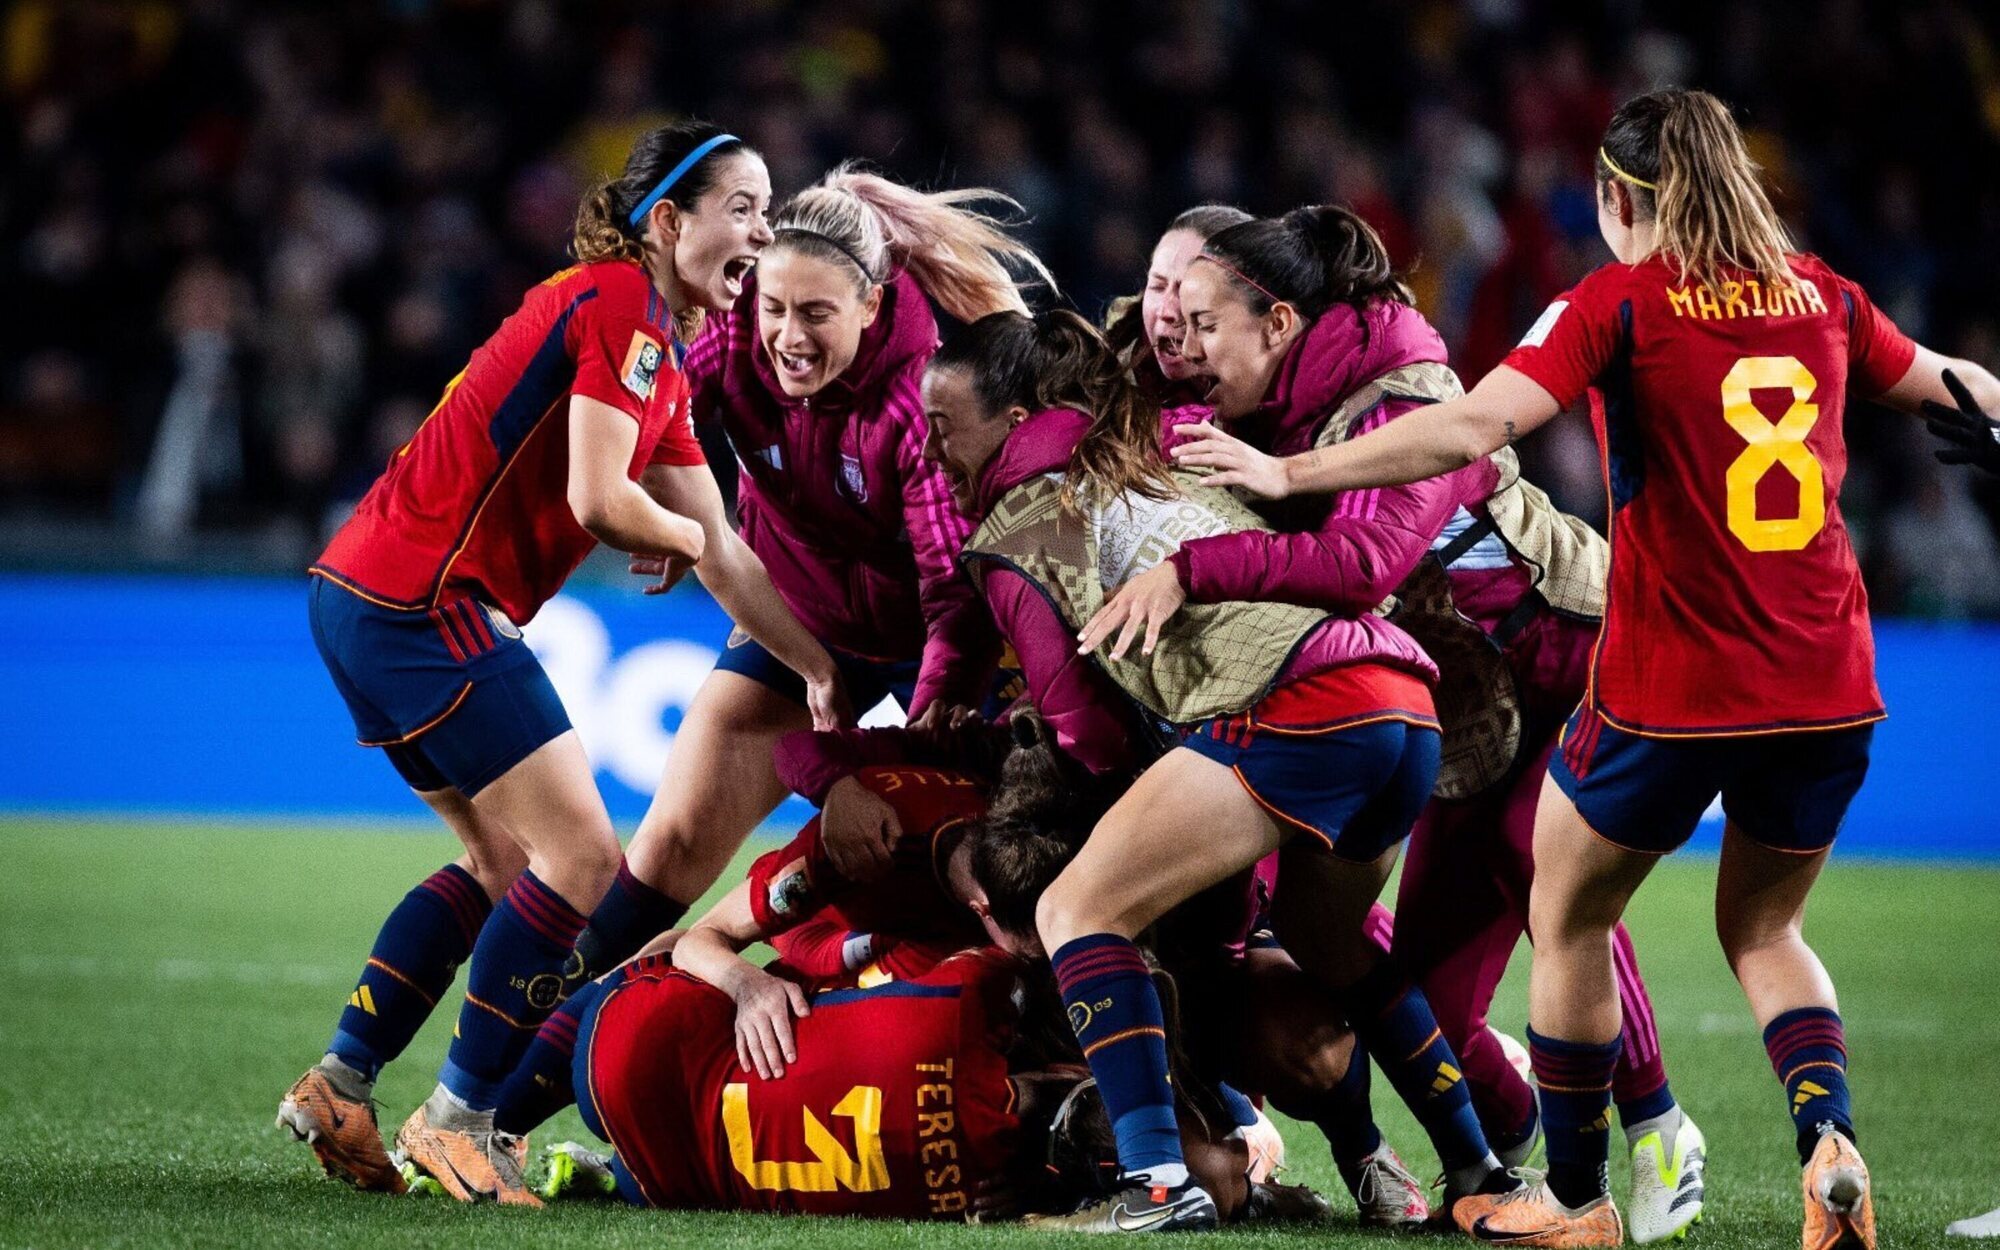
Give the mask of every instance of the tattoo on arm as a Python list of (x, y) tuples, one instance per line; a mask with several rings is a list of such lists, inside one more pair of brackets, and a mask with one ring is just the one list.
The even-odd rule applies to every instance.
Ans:
[(1504, 424), (1505, 436), (1505, 442), (1507, 446), (1511, 446), (1516, 442), (1517, 434), (1515, 422), (1511, 420), (1507, 420)]

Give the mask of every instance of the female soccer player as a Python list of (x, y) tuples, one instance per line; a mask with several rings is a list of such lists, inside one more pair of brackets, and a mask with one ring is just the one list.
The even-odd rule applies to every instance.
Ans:
[[(1486, 1025), (1492, 997), (1527, 923), (1535, 805), (1558, 732), (1582, 696), (1603, 602), (1605, 545), (1586, 525), (1555, 510), (1508, 453), (1420, 483), (1274, 507), (1269, 517), (1283, 533), (1248, 532), (1191, 540), (1169, 561), (1127, 584), (1104, 610), (1107, 623), (1129, 609), (1149, 620), (1186, 602), (1269, 599), (1355, 613), (1395, 596), (1397, 614), (1441, 668), (1446, 763), (1439, 793), (1413, 832), (1397, 902), (1396, 955), (1421, 984), (1458, 1056), (1490, 1140), (1505, 1163), (1523, 1163), (1536, 1145), (1535, 1097)], [(1211, 374), (1218, 423), (1265, 449), (1289, 452), (1350, 436), (1457, 391), (1442, 341), (1411, 304), (1375, 231), (1345, 209), (1320, 207), (1225, 228), (1192, 255), (1177, 291), (1188, 324), (1180, 364)], [(1613, 932), (1629, 1039), (1615, 1081), (1616, 1099), (1633, 1157), (1632, 1233), (1641, 1244), (1669, 1237), (1701, 1215), (1705, 1143), (1673, 1099), (1629, 934)]]
[(1035, 914), (1074, 1025), (1117, 1124), (1125, 1188), (1061, 1225), (1107, 1232), (1212, 1226), (1210, 1197), (1188, 1180), (1175, 1129), (1159, 1003), (1131, 938), (1177, 905), (1287, 845), (1279, 921), (1294, 956), (1329, 989), (1432, 1136), (1457, 1193), (1510, 1182), (1485, 1144), (1456, 1065), (1419, 990), (1399, 978), (1364, 932), (1364, 920), (1435, 777), (1438, 744), (1429, 686), (1435, 672), (1414, 642), (1389, 622), (1274, 604), (1202, 605), (1127, 660), (1122, 645), (1100, 661), (1071, 641), (1105, 594), (1171, 552), (1178, 541), (1251, 523), (1228, 496), (1176, 483), (1158, 455), (1158, 413), (1137, 401), (1123, 368), (1094, 330), (1070, 313), (989, 316), (963, 331), (934, 358), (924, 384), (934, 455), (947, 469), (962, 507), (984, 519), (965, 551), (1005, 636), (1020, 657), (1032, 698), (1066, 750), (1100, 772), (1178, 739), (1098, 822), (1080, 852), (1043, 896)]
[(744, 541), (763, 558), (786, 603), (831, 650), (837, 679), (806, 687), (757, 640), (735, 639), (697, 695), (677, 735), (660, 790), (580, 945), (584, 977), (605, 971), (672, 924), (712, 884), (749, 832), (786, 794), (771, 765), (773, 746), (783, 734), (831, 721), (839, 685), (859, 710), (894, 692), (914, 719), (985, 701), (999, 650), (987, 615), (953, 561), (968, 531), (936, 469), (923, 461), (924, 425), (917, 384), (938, 339), (927, 297), (963, 321), (1025, 304), (1003, 261), (1049, 277), (1032, 252), (965, 204), (996, 196), (976, 189), (925, 194), (843, 166), (794, 198), (773, 220), (774, 240), (738, 305), (711, 325), (687, 357), (695, 414), (720, 418), (744, 467), (738, 511)]
[(618, 865), (618, 845), (579, 739), (520, 631), (598, 542), (699, 574), (737, 621), (802, 672), (831, 672), (831, 660), (779, 599), (753, 554), (729, 531), (717, 488), (690, 430), (679, 346), (704, 312), (730, 306), (767, 242), (768, 172), (757, 153), (712, 125), (690, 122), (649, 132), (636, 145), (621, 176), (592, 193), (579, 212), (574, 248), (579, 264), (544, 280), (471, 360), (312, 568), (312, 634), (365, 744), (377, 747), (463, 842), (467, 854), (418, 885), (388, 919), (322, 1060), (284, 1096), (278, 1120), (311, 1145), (328, 1173), (365, 1188), (400, 1190), (369, 1103), (376, 1073), (403, 1050), (468, 958), (468, 989), (438, 1089), (398, 1132), (398, 1145), (461, 1200), (534, 1201), (521, 1185), (514, 1144), (493, 1134), (490, 1111), (500, 1082), (561, 992), (563, 962)]
[(1255, 219), (1250, 213), (1225, 205), (1199, 205), (1177, 215), (1165, 229), (1152, 252), (1142, 294), (1119, 301), (1106, 322), (1106, 340), (1127, 364), (1141, 393), (1164, 409), (1203, 402), (1213, 382), (1203, 371), (1181, 357), (1186, 328), (1180, 300), (1180, 287), (1188, 265), (1214, 233)]
[(1682, 844), (1719, 793), (1727, 819), (1716, 897), (1717, 932), (1759, 1024), (1791, 1112), (1803, 1167), (1805, 1250), (1875, 1246), (1868, 1172), (1855, 1148), (1841, 1023), (1830, 978), (1801, 935), (1805, 901), (1865, 772), (1873, 722), (1882, 718), (1864, 590), (1836, 500), (1847, 462), (1842, 427), (1848, 389), (1906, 411), (1951, 403), (1947, 367), (1967, 383), (1966, 409), (2000, 402), (2000, 383), (1980, 367), (1942, 357), (1903, 336), (1856, 285), (1791, 247), (1725, 105), (1702, 91), (1669, 90), (1638, 97), (1617, 110), (1599, 152), (1597, 190), (1600, 229), (1615, 257), (1547, 309), (1512, 356), (1463, 398), (1426, 408), (1345, 444), (1280, 461), (1212, 440), (1185, 458), (1222, 469), (1217, 480), (1272, 494), (1367, 489), (1453, 472), (1511, 443), (1588, 391), (1612, 503), (1610, 594), (1587, 697), (1567, 727), (1537, 811), (1530, 1038), (1551, 1167), (1545, 1181), (1510, 1199), (1467, 1201), (1454, 1213), (1476, 1238), (1529, 1246), (1619, 1245), (1622, 1223), (1607, 1193), (1603, 1119), (1621, 1036), (1608, 933), (1657, 859)]

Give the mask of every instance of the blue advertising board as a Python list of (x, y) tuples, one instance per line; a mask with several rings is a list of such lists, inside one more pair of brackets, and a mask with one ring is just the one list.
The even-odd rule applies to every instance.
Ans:
[[(355, 745), (351, 725), (307, 634), (305, 580), (0, 575), (0, 811), (422, 818), (423, 810), (383, 759)], [(2000, 699), (2000, 628), (1881, 622), (1877, 627), (1880, 679), (1892, 713), (1876, 734), (1872, 771), (1841, 837), (1844, 854), (2000, 859), (2000, 805), (1994, 801), (2000, 742), (1988, 728)], [(681, 717), (729, 632), (729, 619), (691, 580), (668, 596), (650, 599), (612, 587), (586, 587), (550, 602), (526, 631), (584, 738), (613, 817), (629, 826), (644, 812)], [(792, 799), (778, 817), (794, 824), (810, 809)], [(870, 721), (896, 718), (891, 704), (875, 711)], [(1715, 845), (1712, 823), (1701, 843)]]

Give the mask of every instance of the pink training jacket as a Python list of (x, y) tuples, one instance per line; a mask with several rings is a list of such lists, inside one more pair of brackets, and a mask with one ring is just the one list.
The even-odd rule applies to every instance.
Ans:
[[(1096, 774), (1146, 763), (1148, 732), (1134, 703), (1086, 656), (1078, 654), (1076, 635), (1028, 578), (1002, 566), (987, 565), (982, 586), (997, 626), (1020, 660), (1030, 699), (1070, 754)], [(980, 473), (975, 489), (977, 513), (983, 518), (1009, 489), (1039, 474), (1065, 470), (1091, 419), (1070, 408), (1036, 412), (1017, 425)], [(1402, 667), (1435, 682), (1436, 669), (1409, 635), (1380, 617), (1364, 616), (1329, 619), (1305, 639), (1279, 680), (1290, 681), (1346, 664), (1373, 660)]]
[[(1392, 594), (1441, 535), (1455, 535), (1480, 517), (1499, 480), (1496, 465), (1486, 458), (1456, 471), (1400, 487), (1361, 490), (1256, 505), (1278, 533), (1245, 532), (1191, 540), (1172, 557), (1191, 601), (1274, 600), (1348, 613), (1366, 612)], [(1391, 369), (1417, 362), (1446, 362), (1446, 346), (1420, 312), (1396, 301), (1377, 300), (1362, 313), (1345, 304), (1332, 307), (1292, 345), (1262, 405), (1229, 425), (1231, 434), (1272, 455), (1289, 455), (1309, 450), (1323, 422), (1352, 392)], [(1597, 625), (1565, 618), (1544, 607), (1505, 647), (1531, 708), (1565, 717), (1581, 697)], [(1492, 536), (1455, 563), (1449, 571), (1458, 609), (1491, 633), (1532, 589), (1532, 574)], [(1422, 405), (1419, 401), (1389, 399), (1356, 423), (1358, 435)], [(1211, 416), (1205, 407), (1163, 413), (1163, 442), (1169, 447), (1185, 440), (1173, 427)]]
[(688, 351), (683, 368), (690, 383), (695, 420), (721, 420), (743, 469), (738, 502), (739, 532), (766, 565), (779, 593), (809, 631), (830, 647), (877, 660), (922, 659), (910, 716), (939, 699), (975, 707), (984, 699), (998, 655), (998, 641), (984, 607), (955, 562), (972, 528), (955, 510), (944, 478), (921, 454), (927, 431), (919, 393), (922, 371), (938, 345), (937, 323), (916, 280), (904, 273), (885, 285), (880, 315), (863, 334), (855, 360), (836, 380), (807, 400), (786, 397), (758, 336), (755, 273), (732, 310), (712, 315)]

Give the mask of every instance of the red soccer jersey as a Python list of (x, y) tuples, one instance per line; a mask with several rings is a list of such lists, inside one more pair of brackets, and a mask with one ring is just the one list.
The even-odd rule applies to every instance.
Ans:
[(631, 415), (640, 430), (629, 474), (635, 479), (648, 464), (699, 465), (705, 462), (690, 425), (688, 386), (680, 371), (670, 311), (638, 264), (607, 260), (560, 271), (529, 291), (522, 304), (474, 354), (409, 444), (400, 448), (313, 569), (389, 607), (428, 608), (445, 599), (469, 595), (494, 604), (518, 625), (527, 623), (596, 545), (567, 503), (569, 398), (581, 394)]
[(721, 990), (650, 960), (602, 1004), (590, 1042), (587, 1093), (627, 1168), (652, 1206), (897, 1218), (962, 1218), (975, 1184), (1002, 1169), (1014, 1148), (1016, 1124), (1004, 1053), (1014, 1026), (1012, 998), (1019, 966), (993, 948), (956, 955), (915, 981), (818, 994), (809, 1015), (795, 1022), (798, 1059), (779, 1080), (765, 1081), (738, 1065), (733, 1041), (734, 1004)]
[(1566, 406), (1588, 389), (1611, 502), (1611, 570), (1607, 609), (1593, 665), (1588, 698), (1608, 722), (1632, 732), (1668, 736), (1725, 735), (1850, 726), (1882, 718), (1866, 595), (1837, 499), (1848, 461), (1842, 429), (1847, 392), (1876, 397), (1902, 379), (1916, 347), (1852, 284), (1810, 254), (1790, 257), (1797, 284), (1773, 288), (1739, 272), (1714, 293), (1679, 278), (1676, 267), (1658, 256), (1635, 266), (1606, 264), (1551, 306), (1506, 361)]
[(982, 944), (987, 940), (974, 915), (949, 891), (941, 849), (942, 834), (985, 813), (986, 794), (978, 782), (966, 774), (918, 766), (869, 766), (854, 774), (861, 785), (888, 801), (898, 814), (904, 834), (894, 852), (892, 869), (883, 879), (868, 883), (849, 883), (837, 873), (820, 842), (820, 818), (812, 819), (792, 842), (759, 858), (749, 870), (752, 913), (767, 934), (778, 935), (815, 915), (830, 919), (851, 933), (922, 942), (946, 941), (951, 947)]

